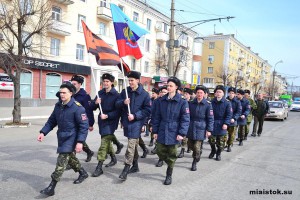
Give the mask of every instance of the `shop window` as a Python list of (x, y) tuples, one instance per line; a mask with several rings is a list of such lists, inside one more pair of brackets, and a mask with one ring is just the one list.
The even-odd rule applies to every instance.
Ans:
[(20, 92), (21, 98), (32, 98), (32, 72), (28, 71), (25, 71), (21, 73), (20, 78)]
[(55, 73), (48, 73), (46, 76), (46, 99), (57, 99), (56, 94), (59, 90), (62, 80), (60, 75)]

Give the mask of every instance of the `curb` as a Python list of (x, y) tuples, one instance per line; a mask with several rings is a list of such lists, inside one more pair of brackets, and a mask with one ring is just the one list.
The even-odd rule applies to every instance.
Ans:
[[(21, 120), (34, 119), (45, 119), (50, 117), (48, 116), (24, 116), (26, 117), (21, 117)], [(0, 121), (9, 121), (13, 120), (13, 117), (8, 117), (10, 118), (0, 118)]]

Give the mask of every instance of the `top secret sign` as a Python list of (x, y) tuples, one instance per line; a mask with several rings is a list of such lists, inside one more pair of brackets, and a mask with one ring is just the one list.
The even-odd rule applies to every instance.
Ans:
[(24, 64), (32, 66), (33, 65), (37, 67), (43, 67), (48, 68), (57, 69), (60, 64), (57, 64), (48, 62), (35, 60), (23, 59)]

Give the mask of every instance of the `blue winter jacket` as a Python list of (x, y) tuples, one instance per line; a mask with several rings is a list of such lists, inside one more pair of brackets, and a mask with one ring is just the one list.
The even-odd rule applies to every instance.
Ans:
[(210, 102), (209, 102), (205, 99), (204, 99), (199, 103), (196, 97), (193, 101), (189, 102), (190, 118), (190, 122), (188, 131), (187, 138), (194, 140), (205, 140), (206, 138), (206, 131), (212, 132), (213, 130), (214, 119), (213, 110)]
[(144, 125), (145, 121), (150, 115), (151, 114), (150, 97), (148, 93), (144, 90), (142, 85), (140, 83), (138, 87), (134, 92), (131, 87), (127, 87), (128, 97), (129, 99), (130, 97), (130, 108), (131, 114), (133, 114), (135, 119), (133, 121), (129, 121), (128, 118), (128, 106), (123, 102), (126, 98), (125, 90), (123, 89), (119, 97), (116, 102), (116, 107), (121, 110), (121, 124), (123, 125), (124, 135), (128, 138), (139, 138), (141, 133), (142, 126)]
[(240, 116), (238, 119), (237, 124), (240, 125), (247, 125), (247, 117), (249, 114), (251, 110), (251, 108), (249, 100), (244, 97), (240, 100), (242, 108), (241, 115), (244, 115), (245, 117), (243, 120)]
[[(101, 113), (99, 113), (98, 119), (99, 131), (100, 135), (104, 136), (107, 135), (114, 134), (115, 131), (118, 127), (118, 125), (120, 117), (120, 109), (116, 108), (115, 104), (120, 95), (119, 94), (114, 87), (108, 92), (107, 93), (105, 89), (100, 90), (98, 93), (99, 98), (101, 98), (101, 105), (103, 113), (103, 114), (107, 114), (108, 118), (103, 120), (101, 118)], [(92, 106), (95, 110), (99, 108), (99, 104), (95, 104), (95, 100), (97, 99), (97, 95), (92, 103)]]
[(177, 137), (177, 135), (186, 136), (188, 129), (190, 121), (190, 116), (188, 103), (185, 99), (181, 98), (181, 95), (177, 93), (172, 99), (168, 99), (168, 95), (165, 95), (156, 101), (155, 115), (152, 119), (152, 126), (153, 133), (159, 134), (157, 141), (162, 144), (169, 145), (173, 145), (178, 144)]
[(232, 118), (230, 119), (234, 119), (234, 123), (230, 123), (229, 126), (237, 126), (237, 121), (241, 114), (242, 110), (241, 103), (237, 97), (235, 97), (232, 99), (231, 99), (228, 97), (226, 98), (230, 101), (232, 109)]
[(226, 135), (227, 131), (227, 129), (224, 129), (222, 128), (224, 124), (228, 125), (230, 124), (230, 120), (232, 117), (232, 112), (231, 103), (223, 97), (220, 101), (217, 101), (217, 98), (214, 98), (211, 103), (212, 103), (213, 110), (214, 116), (214, 127), (212, 135), (217, 136), (221, 136)]
[(57, 153), (70, 153), (74, 151), (77, 142), (81, 142), (81, 143), (85, 141), (88, 133), (88, 126), (89, 128), (88, 119), (85, 110), (82, 105), (74, 100), (73, 96), (70, 101), (64, 106), (60, 100), (55, 105), (54, 110), (46, 123), (40, 132), (46, 135), (55, 127), (58, 126), (57, 134), (58, 144)]

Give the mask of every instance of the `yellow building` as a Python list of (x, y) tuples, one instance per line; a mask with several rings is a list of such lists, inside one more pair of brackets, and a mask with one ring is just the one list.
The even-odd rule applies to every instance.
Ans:
[(237, 88), (248, 89), (253, 93), (261, 92), (268, 93), (268, 87), (270, 80), (270, 72), (271, 68), (270, 64), (256, 53), (253, 52), (250, 47), (247, 47), (235, 38), (233, 34), (227, 35), (218, 34), (210, 36), (203, 37), (202, 66), (201, 71), (201, 83), (207, 87), (213, 88), (217, 85), (233, 86)]

